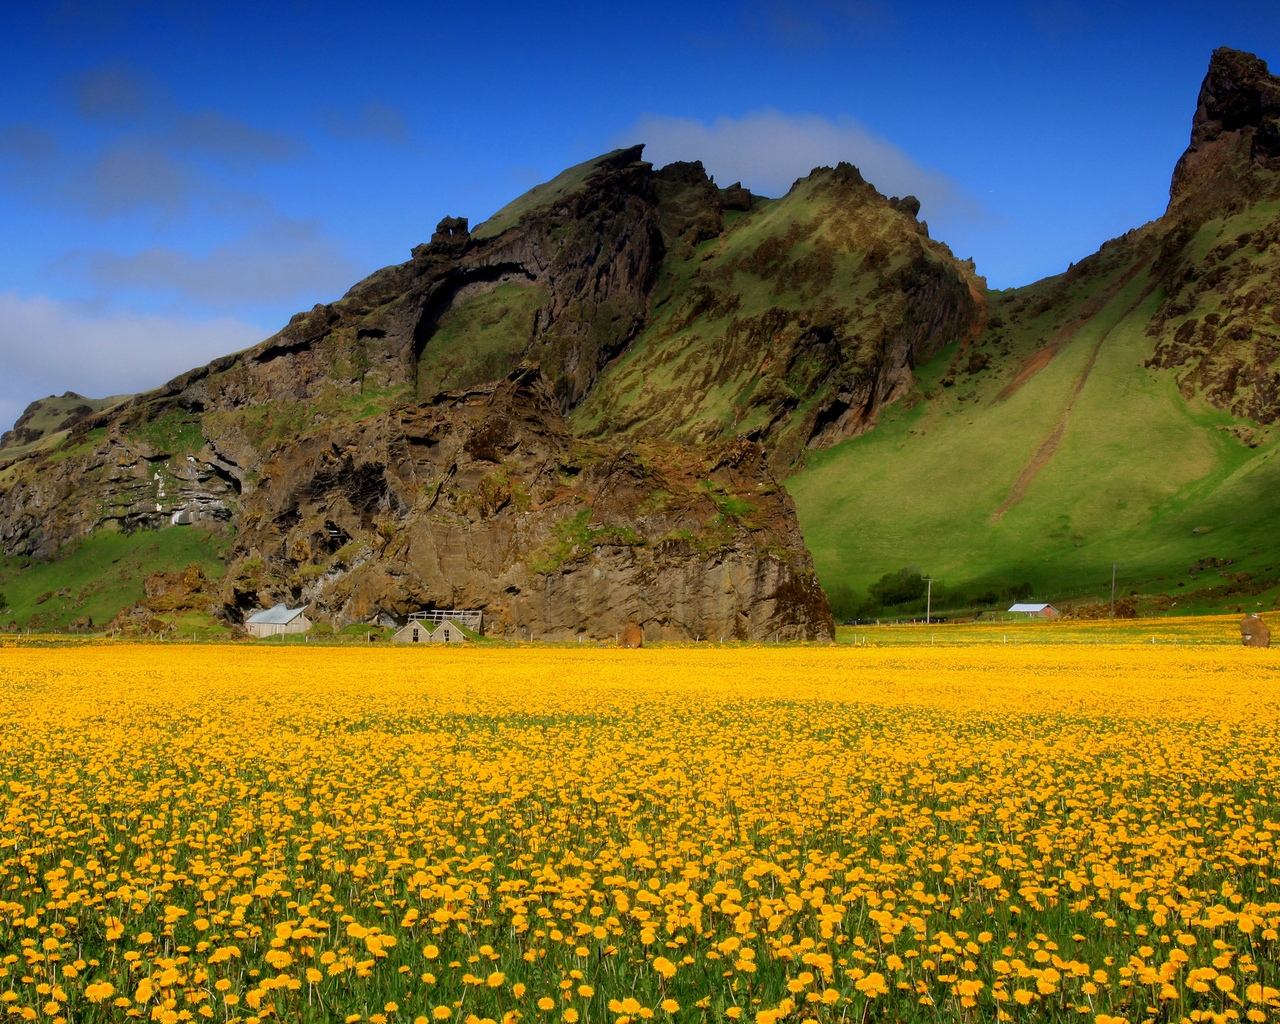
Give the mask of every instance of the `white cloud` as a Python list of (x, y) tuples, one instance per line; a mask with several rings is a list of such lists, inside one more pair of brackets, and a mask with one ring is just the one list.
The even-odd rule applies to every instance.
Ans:
[(230, 310), (248, 303), (298, 302), (316, 295), (344, 291), (359, 275), (356, 267), (341, 254), (338, 243), (322, 235), (312, 222), (281, 220), (259, 227), (233, 243), (219, 246), (202, 256), (165, 247), (155, 247), (127, 255), (104, 250), (74, 251), (61, 262), (59, 269), (82, 274), (96, 286), (107, 289), (123, 288), (175, 293), (218, 310)]
[(258, 326), (231, 317), (203, 320), (127, 312), (89, 313), (43, 295), (24, 296), (15, 291), (0, 292), (0, 363), (6, 370), (0, 381), (0, 430), (8, 429), (31, 400), (69, 390), (95, 398), (150, 389), (215, 357), (250, 346), (269, 334)]
[(658, 167), (676, 160), (700, 160), (721, 186), (740, 180), (755, 193), (775, 197), (786, 193), (796, 179), (807, 175), (814, 168), (846, 161), (858, 166), (863, 176), (885, 195), (914, 195), (921, 200), (925, 217), (945, 211), (971, 213), (975, 205), (950, 178), (940, 172), (920, 166), (893, 143), (869, 131), (855, 119), (843, 116), (834, 120), (814, 114), (789, 115), (765, 109), (736, 118), (721, 117), (710, 124), (691, 119), (646, 115), (639, 119), (625, 138), (646, 143), (645, 158)]

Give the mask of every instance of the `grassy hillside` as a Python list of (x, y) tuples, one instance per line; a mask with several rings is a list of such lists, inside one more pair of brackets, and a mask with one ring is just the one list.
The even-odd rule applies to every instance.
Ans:
[(65, 439), (70, 429), (86, 417), (111, 408), (128, 400), (132, 395), (118, 395), (100, 399), (89, 398), (68, 391), (61, 396), (52, 396), (32, 402), (11, 429), (0, 436), (0, 459), (15, 458), (40, 448), (48, 448)]
[(447, 312), (423, 351), (418, 364), (418, 391), (420, 398), (428, 399), (441, 391), (469, 387), (502, 376), (519, 363), (534, 334), (538, 310), (548, 299), (547, 293), (539, 287), (506, 283)]
[(150, 572), (171, 570), (199, 562), (211, 578), (222, 576), (223, 556), (232, 543), (229, 536), (195, 527), (183, 527), (154, 531), (141, 531), (128, 535), (112, 531), (99, 531), (82, 540), (59, 559), (42, 563), (23, 558), (0, 557), (0, 591), (6, 602), (0, 609), (0, 626), (7, 623), (37, 631), (67, 630), (76, 620), (90, 619), (96, 628), (106, 624), (122, 609), (144, 599), (143, 581)]
[(755, 200), (750, 210), (727, 213), (724, 232), (695, 246), (673, 245), (664, 262), (645, 331), (603, 376), (572, 417), (574, 429), (588, 436), (647, 435), (699, 445), (734, 433), (765, 439), (776, 465), (788, 466), (823, 425), (827, 411), (873, 409), (892, 390), (904, 363), (931, 355), (942, 345), (967, 334), (974, 317), (971, 269), (928, 236), (911, 211), (879, 194), (854, 168), (846, 164), (817, 170), (779, 200)]
[[(1141, 605), (1178, 612), (1271, 607), (1280, 589), (1280, 550), (1274, 530), (1280, 519), (1280, 441), (1275, 430), (1214, 407), (1169, 370), (1150, 365), (1153, 344), (1148, 327), (1165, 296), (1139, 237), (1098, 259), (1094, 269), (987, 296), (991, 317), (985, 333), (963, 353), (954, 345), (918, 371), (916, 388), (886, 413), (876, 430), (822, 452), (807, 452), (805, 468), (788, 481), (823, 584), (847, 606), (881, 575), (911, 565), (942, 581), (944, 607), (1028, 582), (1036, 599), (1052, 600), (1101, 598), (1109, 591), (1112, 562), (1118, 563), (1120, 594), (1168, 595)], [(1239, 225), (1224, 221), (1206, 226), (1215, 236), (1234, 237)]]

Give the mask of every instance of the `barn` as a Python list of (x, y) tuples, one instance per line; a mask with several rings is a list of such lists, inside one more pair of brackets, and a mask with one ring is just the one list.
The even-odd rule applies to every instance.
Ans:
[(290, 609), (282, 603), (270, 608), (256, 613), (245, 620), (246, 631), (252, 636), (261, 638), (283, 634), (306, 633), (312, 626), (312, 622), (306, 617), (304, 608)]
[(1060, 612), (1050, 604), (1044, 603), (1015, 603), (1007, 610), (1012, 613), (1022, 613), (1028, 615), (1028, 617), (1055, 618), (1059, 616)]

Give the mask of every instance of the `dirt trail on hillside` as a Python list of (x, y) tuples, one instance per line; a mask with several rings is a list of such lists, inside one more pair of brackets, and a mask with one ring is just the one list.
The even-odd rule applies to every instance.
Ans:
[(1132, 267), (1115, 281), (1103, 288), (1080, 309), (1073, 322), (1058, 329), (1050, 338), (1047, 344), (1028, 358), (1013, 379), (997, 395), (992, 404), (1008, 399), (1038, 373), (1046, 367), (1056, 355), (1060, 353), (1082, 328), (1113, 301), (1118, 294), (1147, 266), (1149, 260), (1144, 260)]
[[(1041, 443), (1016, 480), (1007, 498), (991, 516), (991, 522), (997, 522), (1012, 507), (1020, 502), (1033, 479), (1057, 451), (1065, 432), (1071, 412), (1089, 377), (1103, 346), (1113, 330), (1127, 319), (1130, 314), (1150, 295), (1157, 285), (1152, 281), (1124, 311), (1114, 324), (1101, 335), (1094, 347), (1072, 391), (1067, 405), (1053, 429)], [(1122, 280), (1126, 285), (1146, 263), (1144, 263), (1125, 274)], [(1109, 293), (1113, 299), (1118, 290), (1109, 289)]]

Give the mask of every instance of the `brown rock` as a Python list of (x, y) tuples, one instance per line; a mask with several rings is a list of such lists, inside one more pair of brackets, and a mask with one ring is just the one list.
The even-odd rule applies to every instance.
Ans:
[(1280, 78), (1270, 73), (1267, 64), (1253, 54), (1223, 47), (1214, 51), (1200, 91), (1196, 112), (1193, 118), (1190, 144), (1176, 166), (1171, 185), (1171, 207), (1196, 199), (1196, 194), (1239, 188), (1240, 167), (1233, 175), (1226, 172), (1236, 156), (1266, 169), (1273, 169), (1280, 150), (1276, 143), (1278, 122), (1280, 118)]
[(627, 624), (626, 628), (622, 631), (619, 642), (620, 646), (626, 648), (639, 648), (643, 646), (643, 632), (638, 624), (633, 620)]
[(438, 223), (436, 230), (431, 239), (431, 244), (436, 246), (453, 247), (463, 245), (470, 237), (467, 218), (447, 216)]
[(660, 214), (660, 226), (666, 246), (686, 258), (693, 256), (692, 247), (705, 240), (716, 237), (724, 229), (722, 193), (707, 175), (701, 161), (688, 162), (680, 161), (665, 166), (654, 174), (654, 188)]
[(741, 182), (736, 182), (721, 190), (721, 200), (725, 209), (730, 210), (749, 211), (752, 205), (752, 195), (748, 188), (742, 187)]
[(1256, 615), (1249, 614), (1244, 616), (1240, 625), (1243, 646), (1270, 648), (1270, 631), (1266, 624)]
[(548, 382), (537, 368), (525, 366), (500, 381), (439, 395), (431, 403), (320, 431), (301, 441), (280, 444), (264, 462), (258, 487), (243, 497), (243, 527), (222, 587), (223, 600), (232, 619), (269, 599), (311, 606), (319, 620), (337, 627), (383, 615), (397, 621), (424, 607), (483, 609), (486, 635), (553, 640), (612, 639), (633, 621), (649, 639), (737, 638), (829, 639), (833, 632), (830, 611), (812, 568), (790, 497), (770, 473), (760, 444), (742, 439), (696, 449), (658, 441), (626, 445), (584, 442), (570, 435)]

